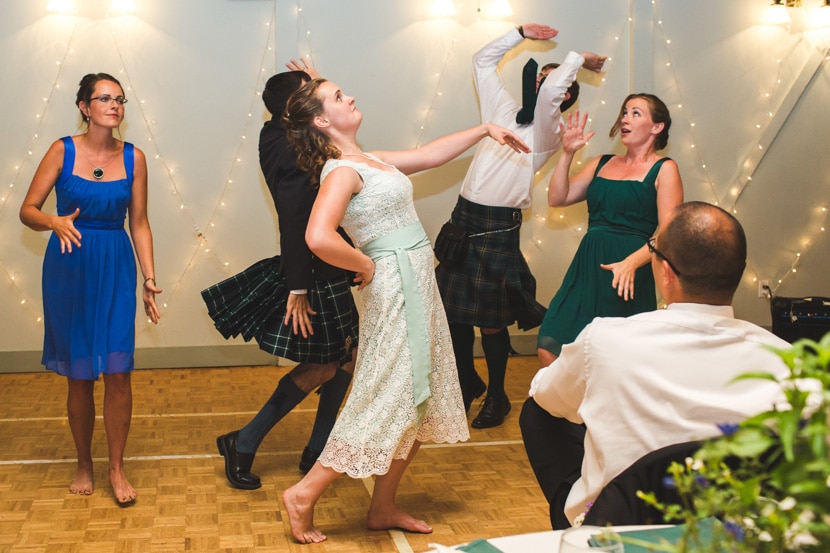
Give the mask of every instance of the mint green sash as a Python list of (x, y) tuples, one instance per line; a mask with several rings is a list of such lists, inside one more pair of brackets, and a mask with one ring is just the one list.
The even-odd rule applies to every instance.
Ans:
[(430, 396), (429, 375), (431, 365), (429, 344), (423, 305), (418, 293), (415, 275), (406, 252), (429, 244), (428, 238), (420, 222), (415, 222), (389, 234), (378, 238), (363, 246), (361, 250), (374, 261), (390, 255), (396, 256), (402, 281), (408, 339), (412, 361), (412, 371), (415, 405), (419, 406)]

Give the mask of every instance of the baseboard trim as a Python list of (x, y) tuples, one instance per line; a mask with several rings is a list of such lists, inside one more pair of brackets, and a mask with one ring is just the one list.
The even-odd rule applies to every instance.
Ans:
[[(152, 348), (141, 348), (136, 350), (135, 357), (136, 369), (214, 367), (241, 366), (276, 365), (285, 364), (290, 362), (266, 353), (254, 345), (207, 346)], [(37, 372), (45, 370), (41, 362), (42, 351), (0, 352), (0, 373), (16, 373)]]
[[(275, 365), (289, 365), (293, 362), (270, 355), (260, 349), (254, 344), (239, 345), (203, 346), (155, 348), (141, 348), (136, 350), (135, 357), (136, 369), (180, 368)], [(44, 370), (41, 360), (42, 351), (27, 351), (0, 352), (0, 374), (36, 372)], [(521, 355), (536, 355), (536, 335), (511, 335), (511, 346)], [(478, 336), (474, 348), (475, 356), (483, 356)]]

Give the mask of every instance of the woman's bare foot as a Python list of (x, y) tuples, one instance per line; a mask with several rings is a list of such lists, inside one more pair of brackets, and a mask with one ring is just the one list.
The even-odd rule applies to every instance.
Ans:
[(366, 525), (368, 529), (375, 530), (400, 529), (411, 532), (427, 534), (432, 533), (433, 529), (423, 520), (416, 519), (396, 506), (388, 508), (370, 510), (367, 516)]
[(70, 493), (81, 495), (91, 495), (93, 492), (93, 473), (91, 467), (83, 467), (79, 466), (73, 479), (69, 487)]
[(292, 534), (300, 543), (319, 543), (327, 539), (326, 535), (313, 525), (314, 504), (303, 498), (303, 494), (299, 488), (299, 483), (285, 490), (282, 496), (283, 503), (289, 517), (289, 522)]
[(110, 480), (113, 490), (113, 494), (116, 501), (120, 506), (127, 506), (133, 503), (137, 497), (137, 493), (127, 479), (122, 469), (111, 468), (109, 472)]

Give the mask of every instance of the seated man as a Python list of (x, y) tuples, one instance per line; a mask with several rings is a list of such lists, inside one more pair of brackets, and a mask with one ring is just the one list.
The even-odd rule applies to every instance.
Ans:
[(566, 528), (592, 504), (607, 483), (644, 455), (672, 444), (718, 436), (717, 423), (735, 423), (770, 408), (781, 396), (776, 382), (753, 379), (731, 382), (736, 376), (752, 371), (767, 371), (782, 378), (789, 371), (780, 358), (764, 346), (787, 348), (789, 344), (754, 324), (735, 319), (731, 303), (745, 267), (746, 239), (740, 223), (723, 209), (701, 202), (688, 202), (677, 207), (649, 245), (656, 285), (668, 308), (624, 318), (595, 318), (571, 344), (564, 346), (560, 357), (535, 375), (519, 421), (531, 466), (551, 507), (551, 522), (554, 528)]

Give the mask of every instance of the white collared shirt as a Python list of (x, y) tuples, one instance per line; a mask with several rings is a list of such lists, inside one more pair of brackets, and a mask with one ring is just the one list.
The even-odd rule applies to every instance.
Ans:
[(570, 51), (559, 67), (550, 72), (540, 88), (532, 123), (520, 125), (516, 121), (516, 115), (522, 107), (509, 93), (498, 70), (498, 64), (505, 54), (524, 40), (515, 28), (503, 36), (492, 41), (473, 56), (473, 73), (479, 99), (482, 122), (495, 123), (516, 133), (532, 150), (532, 154), (520, 154), (489, 139), (479, 142), (470, 168), (461, 187), (460, 195), (470, 201), (483, 205), (524, 209), (531, 205), (531, 192), (534, 175), (561, 146), (559, 125), (562, 120), (560, 108), (566, 93), (584, 62), (583, 56)]
[(771, 381), (754, 379), (731, 382), (738, 375), (752, 371), (767, 371), (780, 378), (789, 372), (782, 359), (764, 347), (790, 348), (790, 344), (754, 324), (734, 318), (732, 307), (677, 302), (661, 310), (643, 313), (626, 318), (597, 318), (583, 330), (572, 344), (565, 345), (558, 360), (538, 372), (532, 380), (530, 394), (540, 406), (555, 416), (586, 425), (585, 450), (581, 477), (574, 485), (566, 501), (565, 514), (572, 522), (612, 479), (645, 454), (671, 444), (714, 437), (720, 433), (716, 424), (735, 423), (768, 409), (783, 398), (780, 386)]

